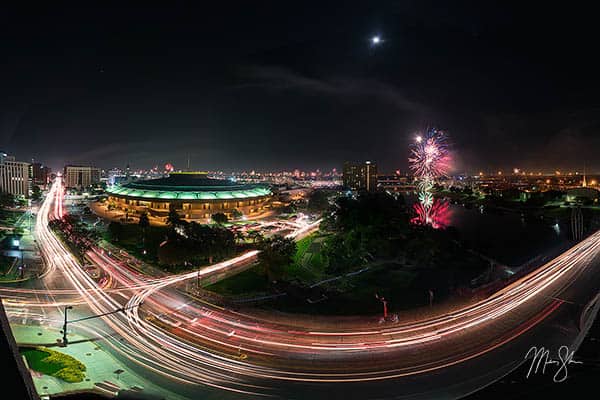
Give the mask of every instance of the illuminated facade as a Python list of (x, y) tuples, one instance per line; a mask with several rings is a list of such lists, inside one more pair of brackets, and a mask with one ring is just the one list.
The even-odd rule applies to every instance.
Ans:
[(249, 184), (238, 184), (229, 180), (207, 178), (206, 173), (190, 172), (170, 173), (169, 177), (128, 183), (121, 186), (114, 186), (107, 189), (109, 195), (107, 203), (114, 207), (135, 215), (146, 211), (151, 216), (165, 221), (171, 207), (175, 208), (181, 217), (190, 220), (209, 220), (214, 213), (225, 213), (231, 220), (235, 209), (245, 215), (253, 215), (264, 211), (272, 195), (271, 189), (263, 185)]
[(343, 175), (343, 185), (353, 191), (376, 191), (378, 183), (377, 170), (377, 164), (367, 161), (362, 164), (356, 164), (347, 162), (344, 164)]
[(0, 191), (9, 193), (16, 196), (21, 196), (28, 197), (29, 193), (30, 179), (30, 175), (29, 171), (30, 163), (15, 161), (14, 157), (6, 155), (6, 153), (0, 152)]
[(100, 169), (95, 167), (87, 166), (77, 166), (69, 165), (64, 167), (64, 180), (66, 188), (84, 188), (100, 182)]
[(43, 186), (47, 184), (49, 180), (51, 172), (50, 168), (40, 163), (36, 162), (36, 163), (31, 164), (31, 170), (32, 184), (39, 185)]

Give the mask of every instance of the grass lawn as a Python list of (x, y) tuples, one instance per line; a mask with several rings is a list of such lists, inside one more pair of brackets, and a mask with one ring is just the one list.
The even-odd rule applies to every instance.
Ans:
[(18, 219), (20, 217), (26, 212), (24, 211), (4, 210), (0, 211), (0, 225), (6, 227), (13, 227), (14, 225)]
[(25, 357), (30, 368), (41, 373), (58, 378), (71, 383), (81, 382), (85, 377), (84, 371), (86, 370), (85, 365), (76, 359), (66, 354), (43, 347), (29, 348), (21, 350), (21, 354)]
[(235, 296), (268, 291), (270, 287), (265, 276), (261, 274), (257, 271), (257, 267), (253, 267), (238, 274), (206, 287), (206, 289), (223, 295), (231, 295)]
[(17, 274), (19, 269), (16, 267), (12, 269), (8, 275), (7, 274), (14, 262), (14, 259), (15, 258), (3, 255), (0, 255), (0, 281), (5, 280), (13, 280), (18, 278)]
[[(312, 234), (302, 239), (297, 242), (297, 251), (293, 258), (293, 262), (285, 267), (285, 280), (290, 281), (296, 280), (306, 284), (312, 283), (321, 279), (324, 275), (325, 262), (320, 252), (321, 244), (325, 237), (318, 234)], [(243, 295), (247, 294), (268, 292), (271, 288), (266, 279), (258, 270), (261, 267), (254, 267), (236, 275), (223, 280), (212, 285), (207, 286), (206, 289), (227, 296)]]
[(375, 296), (375, 292), (387, 298), (390, 311), (396, 312), (401, 309), (424, 305), (426, 299), (424, 295), (425, 291), (416, 281), (418, 273), (403, 270), (401, 265), (382, 265), (372, 271), (368, 271), (351, 277), (347, 277), (325, 284), (319, 287), (327, 296), (327, 300), (312, 304), (304, 300), (303, 296), (309, 296), (308, 292), (296, 298), (290, 297), (283, 297), (265, 305), (266, 308), (286, 312), (319, 315), (376, 315), (382, 312), (382, 304)]
[(288, 279), (296, 279), (306, 283), (311, 283), (322, 278), (325, 274), (326, 261), (321, 251), (322, 245), (326, 237), (317, 232), (302, 239), (297, 242), (297, 251), (293, 258), (293, 262), (286, 268), (286, 274)]
[(314, 234), (307, 236), (296, 242), (297, 248), (296, 254), (294, 255), (293, 259), (294, 263), (300, 263), (305, 253), (308, 249), (315, 238), (315, 234)]

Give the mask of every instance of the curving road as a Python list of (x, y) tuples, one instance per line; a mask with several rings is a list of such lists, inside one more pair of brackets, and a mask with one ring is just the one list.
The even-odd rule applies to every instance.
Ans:
[[(218, 389), (219, 396), (243, 397), (250, 395), (296, 398), (342, 396), (350, 398), (457, 398), (492, 382), (521, 364), (531, 345), (542, 346), (576, 345), (585, 333), (580, 318), (581, 312), (596, 295), (599, 288), (600, 232), (595, 233), (556, 258), (484, 300), (425, 318), (381, 325), (368, 318), (317, 318), (276, 314), (253, 315), (223, 308), (204, 300), (191, 297), (180, 288), (188, 281), (197, 279), (197, 272), (171, 276), (149, 276), (141, 274), (118, 255), (94, 248), (87, 256), (103, 273), (103, 279), (94, 281), (48, 228), (48, 219), (62, 217), (62, 185), (58, 177), (38, 213), (36, 233), (42, 254), (48, 266), (41, 289), (1, 289), (11, 306), (40, 310), (60, 307), (66, 304), (79, 304), (93, 314), (102, 314), (125, 306), (127, 312), (111, 314), (78, 327), (104, 337), (113, 350), (138, 368), (164, 379), (169, 389), (192, 398), (206, 386)], [(258, 252), (252, 251), (232, 259), (203, 268), (198, 274), (206, 277), (254, 260)], [(315, 228), (308, 225), (290, 236), (300, 236)]]

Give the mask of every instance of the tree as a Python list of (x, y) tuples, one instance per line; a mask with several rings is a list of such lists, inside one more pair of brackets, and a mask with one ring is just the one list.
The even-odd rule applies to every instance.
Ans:
[(41, 190), (39, 186), (35, 185), (32, 188), (32, 194), (31, 196), (32, 200), (37, 201), (41, 199)]
[(185, 235), (187, 238), (187, 243), (196, 257), (201, 258), (207, 257), (209, 262), (212, 263), (215, 256), (222, 258), (231, 255), (235, 249), (235, 235), (229, 230), (219, 226), (203, 225), (193, 222), (185, 226)]
[(291, 263), (297, 250), (296, 242), (293, 239), (284, 237), (279, 235), (276, 235), (262, 240), (260, 246), (261, 252), (258, 253), (258, 259), (268, 280), (271, 282), (275, 282), (285, 273), (285, 267)]
[(316, 212), (320, 212), (324, 211), (329, 207), (329, 203), (328, 196), (327, 192), (323, 190), (316, 190), (311, 193), (309, 198), (307, 207), (309, 211)]
[(263, 240), (263, 236), (260, 231), (254, 230), (248, 231), (247, 236), (247, 237), (252, 240), (253, 243), (256, 243)]
[(348, 197), (339, 197), (332, 208), (325, 216), (325, 221), (321, 226), (333, 231), (334, 235), (326, 241), (323, 250), (323, 254), (328, 261), (327, 268), (329, 272), (337, 274), (360, 266), (376, 258), (394, 258), (402, 254), (411, 229), (405, 202), (403, 196), (393, 196), (383, 192), (381, 193), (366, 193), (359, 195), (356, 199)]
[(173, 266), (182, 264), (187, 261), (190, 257), (188, 246), (184, 246), (182, 242), (175, 240), (170, 240), (164, 242), (160, 244), (157, 250), (157, 256), (160, 264)]
[(242, 243), (245, 237), (244, 233), (240, 230), (235, 230), (234, 233), (234, 235), (236, 242)]
[(173, 228), (181, 224), (181, 218), (174, 205), (170, 203), (169, 212), (167, 218), (167, 224), (171, 226)]
[(10, 193), (6, 192), (0, 192), (0, 207), (6, 208), (13, 207), (15, 202), (14, 196)]
[(243, 215), (243, 213), (237, 209), (235, 209), (232, 211), (232, 215), (234, 219), (238, 219), (242, 217)]
[(286, 205), (281, 208), (281, 212), (285, 214), (292, 214), (296, 212), (297, 211), (296, 207), (293, 203), (289, 203), (291, 204)]
[(224, 224), (224, 223), (228, 222), (228, 217), (223, 213), (216, 213), (211, 215), (211, 217), (214, 222), (220, 225)]
[(143, 212), (140, 214), (139, 221), (139, 226), (144, 230), (150, 226), (150, 223), (149, 218), (147, 212)]
[(108, 226), (108, 230), (113, 240), (118, 241), (121, 236), (123, 232), (123, 225), (120, 223), (115, 221), (111, 221)]
[(150, 225), (150, 223), (147, 212), (143, 212), (140, 214), (139, 221), (139, 225), (142, 230), (142, 242), (143, 246), (145, 246), (145, 242), (146, 232), (147, 229)]
[(87, 251), (96, 246), (100, 239), (100, 235), (98, 231), (92, 228), (90, 228), (77, 217), (67, 214), (60, 219), (56, 219), (49, 222), (49, 227), (51, 228), (65, 239), (65, 241), (73, 253), (77, 255), (82, 263), (86, 261), (84, 258)]
[(347, 233), (340, 233), (333, 236), (327, 241), (324, 250), (330, 262), (327, 268), (328, 272), (337, 274), (343, 272), (354, 269), (359, 266), (365, 263), (368, 252), (366, 248), (365, 234), (360, 230), (352, 230)]

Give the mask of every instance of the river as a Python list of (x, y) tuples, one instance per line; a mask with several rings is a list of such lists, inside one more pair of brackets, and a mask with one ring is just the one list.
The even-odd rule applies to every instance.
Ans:
[(541, 218), (521, 216), (520, 212), (486, 211), (485, 207), (481, 210), (477, 207), (468, 209), (458, 204), (450, 204), (448, 212), (449, 226), (455, 227), (458, 231), (461, 239), (465, 241), (467, 245), (485, 255), (510, 266), (518, 266), (540, 254), (562, 245), (568, 241), (568, 228), (564, 222), (546, 221)]

